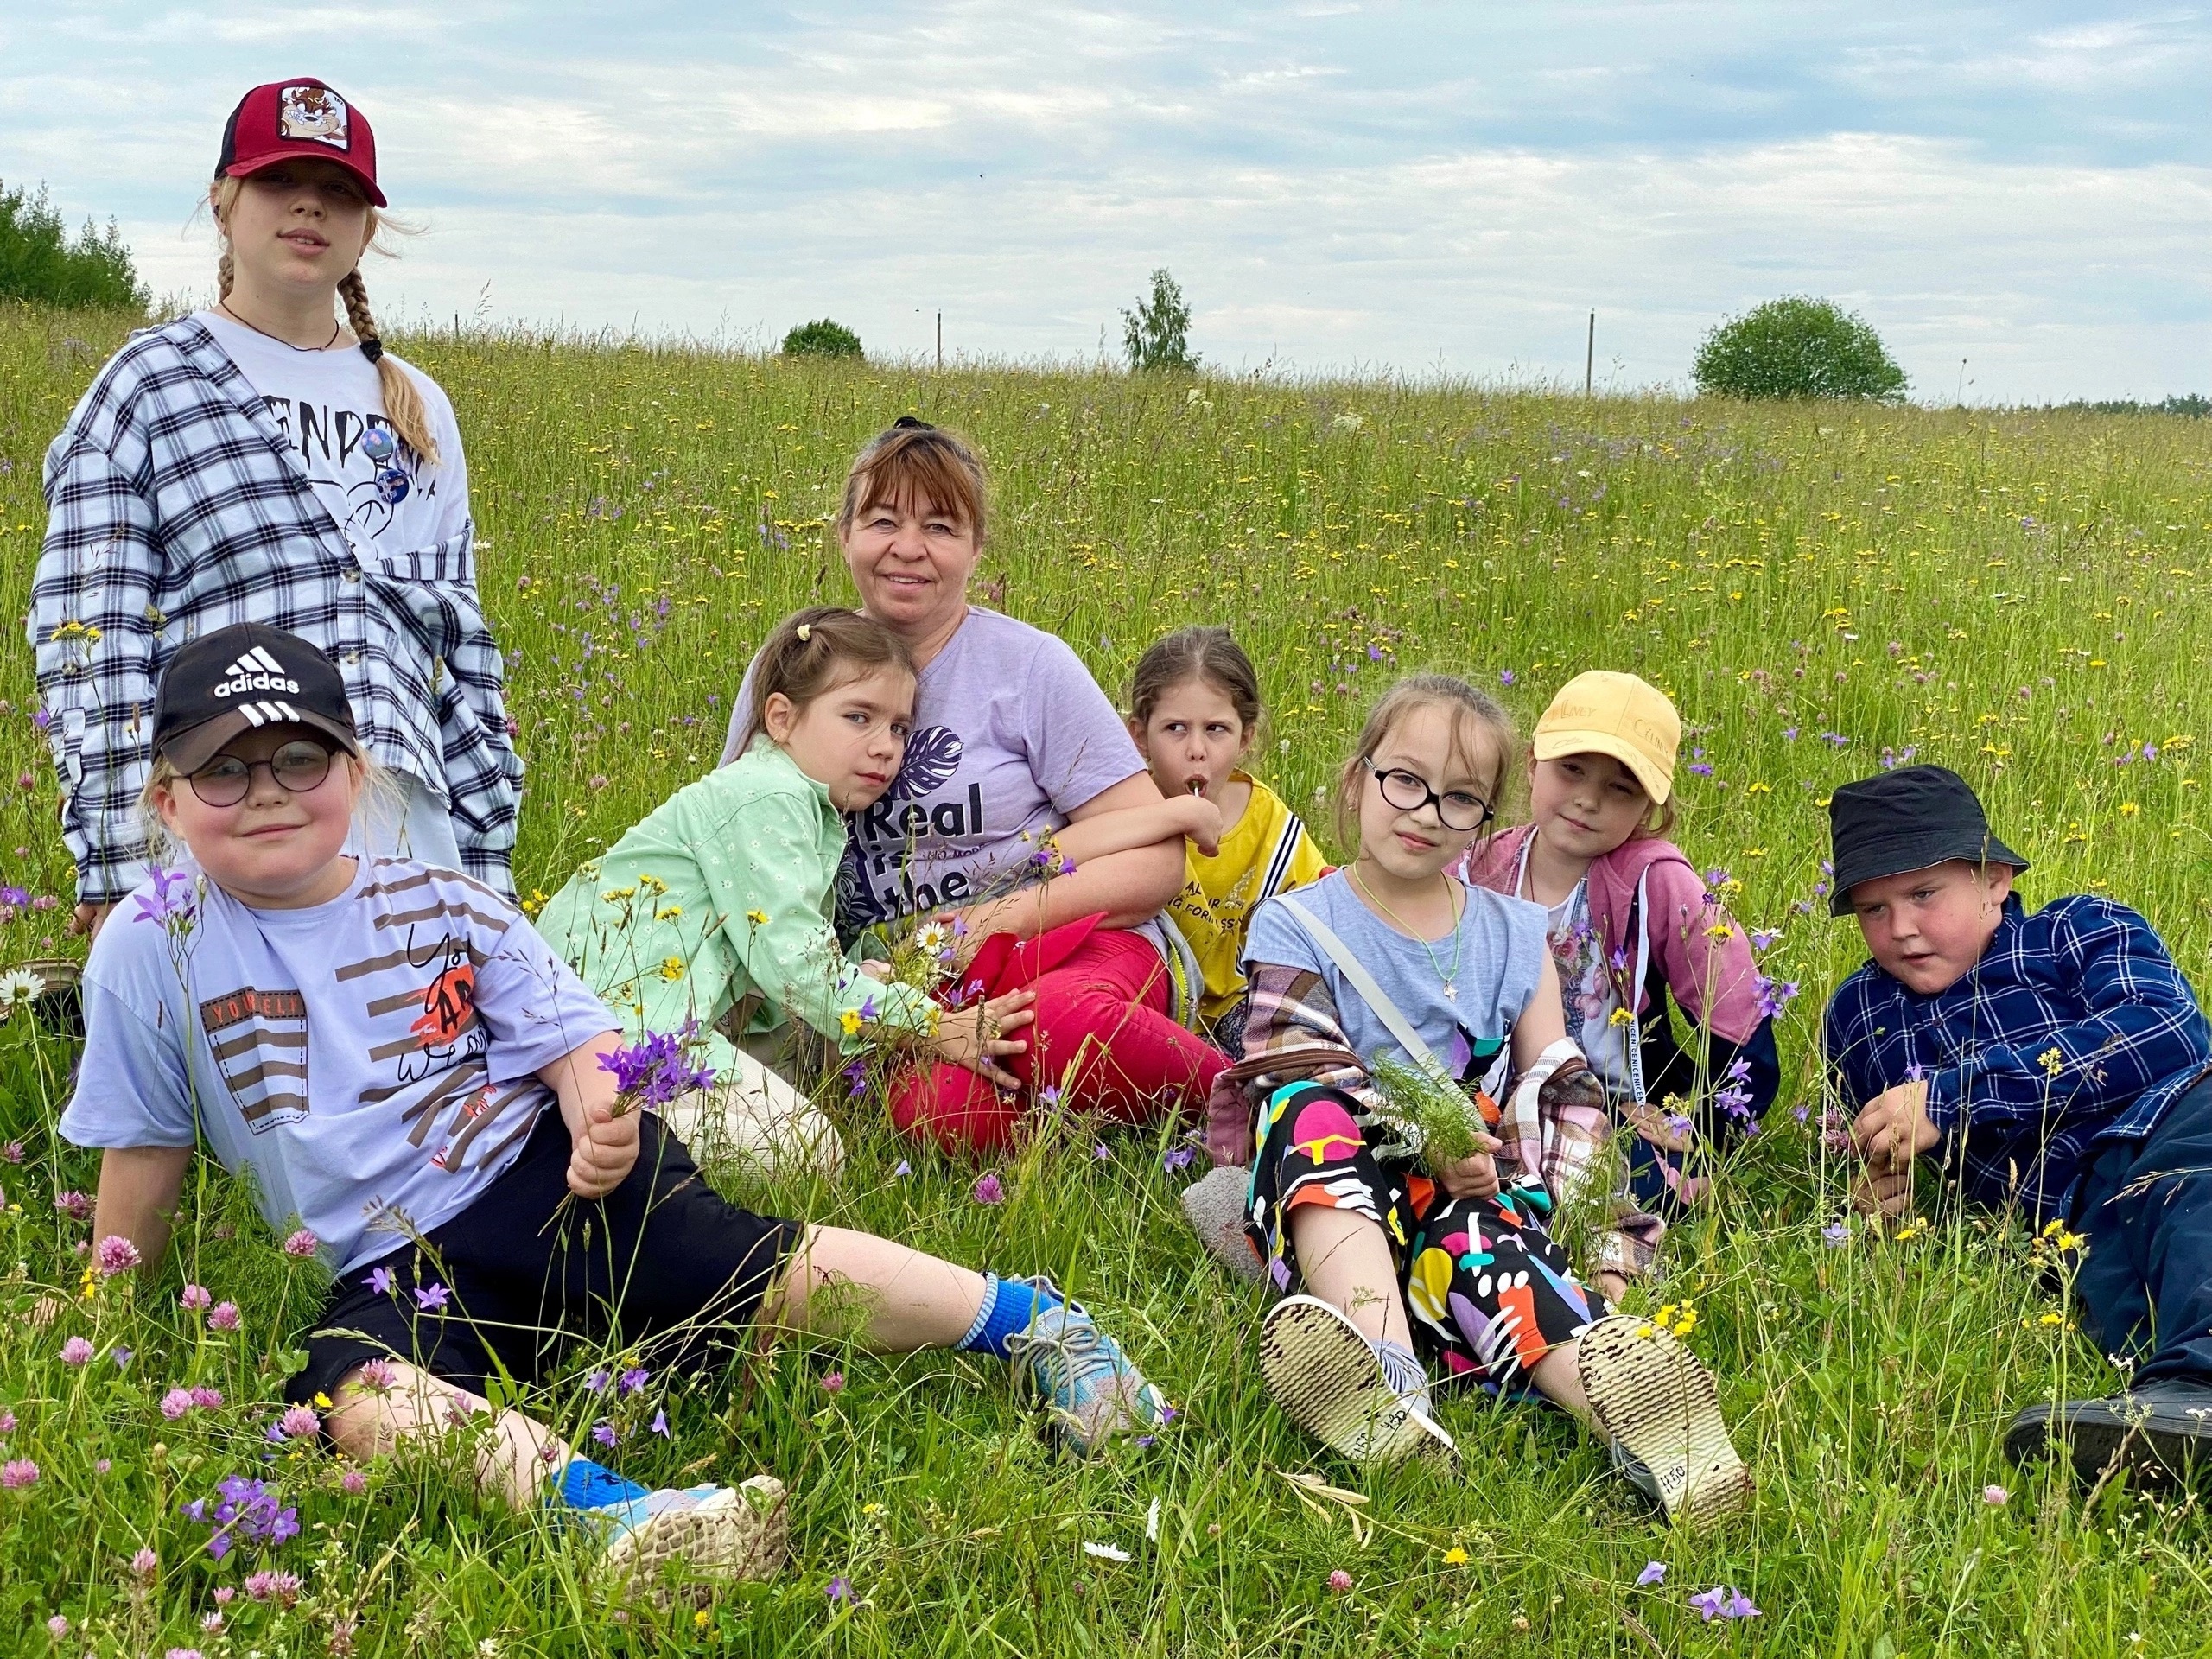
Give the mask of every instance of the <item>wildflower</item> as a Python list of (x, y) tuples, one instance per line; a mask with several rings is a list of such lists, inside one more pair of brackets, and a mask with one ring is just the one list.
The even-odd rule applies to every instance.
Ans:
[(1332, 1571), (1328, 1576), (1327, 1586), (1331, 1592), (1338, 1594), (1349, 1592), (1353, 1587), (1353, 1580), (1351, 1574), (1344, 1569), (1338, 1568)]
[(976, 1180), (972, 1190), (972, 1199), (979, 1205), (995, 1205), (1003, 1202), (1005, 1196), (1001, 1181), (997, 1173), (986, 1173)]
[(861, 1028), (862, 1021), (859, 1014), (849, 1008), (840, 1014), (840, 1026), (842, 1034), (847, 1037), (857, 1036)]
[(103, 1456), (94, 1461), (93, 1471), (96, 1475), (103, 1476), (111, 1471), (112, 1466), (111, 1460)]
[[(359, 1626), (353, 1619), (341, 1618), (334, 1621), (327, 1639), (327, 1650), (337, 1659), (348, 1659), (354, 1650), (354, 1640)], [(510, 716), (509, 726), (515, 724)]]
[(605, 1368), (599, 1368), (589, 1373), (584, 1381), (584, 1385), (588, 1391), (596, 1394), (603, 1394), (612, 1384), (612, 1372)]
[(664, 959), (659, 969), (660, 976), (667, 982), (672, 983), (683, 980), (688, 966), (680, 956), (671, 955)]
[(1084, 1541), (1081, 1547), (1084, 1553), (1094, 1558), (1127, 1564), (1132, 1558), (1128, 1551), (1114, 1545)]
[(1039, 1105), (1049, 1110), (1058, 1110), (1062, 1103), (1063, 1095), (1061, 1089), (1057, 1085), (1049, 1085), (1039, 1091), (1038, 1099)]
[(82, 1336), (72, 1336), (62, 1344), (60, 1356), (64, 1363), (73, 1368), (79, 1368), (89, 1363), (95, 1352), (93, 1344)]
[(823, 1391), (834, 1396), (843, 1390), (847, 1380), (841, 1370), (834, 1370), (825, 1374), (820, 1380), (819, 1385)]
[(196, 915), (193, 880), (185, 871), (149, 870), (149, 880), (155, 890), (151, 895), (141, 893), (136, 896), (137, 912), (133, 920), (153, 922), (175, 934), (189, 931)]
[(133, 1351), (126, 1346), (118, 1345), (111, 1351), (111, 1358), (118, 1370), (126, 1369), (133, 1357)]
[(1825, 1243), (1831, 1248), (1843, 1245), (1848, 1242), (1850, 1230), (1847, 1220), (1838, 1219), (1821, 1229), (1821, 1236)]
[(650, 1372), (644, 1367), (632, 1367), (623, 1371), (617, 1380), (617, 1397), (626, 1397), (640, 1389), (649, 1379)]
[(245, 1590), (250, 1599), (260, 1602), (275, 1601), (288, 1608), (296, 1605), (302, 1582), (300, 1575), (289, 1572), (265, 1569), (248, 1575), (244, 1583)]
[(211, 1611), (203, 1617), (200, 1622), (203, 1631), (211, 1636), (219, 1635), (224, 1628), (225, 1617), (220, 1611)]
[(349, 1468), (340, 1476), (340, 1487), (348, 1497), (359, 1497), (365, 1491), (368, 1481), (364, 1471), (357, 1468)]
[(1668, 1569), (1666, 1564), (1656, 1560), (1649, 1560), (1634, 1580), (1638, 1586), (1646, 1586), (1662, 1583)]
[(906, 1160), (901, 1160), (893, 1172), (894, 1179), (902, 1179), (912, 1173), (911, 1164)]
[(10, 1141), (0, 1146), (0, 1160), (11, 1165), (19, 1165), (22, 1163), (26, 1155), (23, 1145), (20, 1141)]
[(209, 1308), (213, 1300), (210, 1293), (204, 1287), (196, 1284), (187, 1284), (179, 1296), (179, 1307), (186, 1311), (196, 1311)]
[(164, 1659), (204, 1659), (200, 1649), (192, 1648), (173, 1647), (166, 1650)]
[(87, 1219), (92, 1212), (92, 1201), (86, 1193), (74, 1191), (64, 1191), (55, 1194), (52, 1203), (54, 1210), (79, 1221)]
[(593, 1439), (603, 1447), (612, 1449), (618, 1442), (620, 1435), (609, 1420), (601, 1420), (591, 1431)]
[(35, 1485), (40, 1478), (40, 1471), (36, 1463), (29, 1459), (15, 1459), (0, 1465), (0, 1489), (16, 1490)]
[(101, 1279), (113, 1279), (114, 1274), (125, 1274), (144, 1260), (137, 1250), (138, 1246), (111, 1233), (93, 1246), (93, 1268), (98, 1268)]
[(414, 1293), (420, 1309), (442, 1311), (447, 1306), (451, 1294), (442, 1283), (435, 1282), (427, 1287), (417, 1287)]
[(2007, 1489), (2001, 1485), (1992, 1484), (1983, 1487), (1981, 1497), (1985, 1504), (1993, 1508), (2005, 1506), (2009, 1501), (2010, 1494)]
[(649, 1431), (665, 1439), (672, 1439), (672, 1433), (664, 1409), (657, 1409), (649, 1427)]
[(216, 1305), (209, 1313), (207, 1322), (210, 1328), (216, 1331), (227, 1332), (238, 1329), (241, 1322), (239, 1311), (234, 1303), (225, 1301)]
[(1718, 1619), (1737, 1619), (1759, 1616), (1759, 1611), (1741, 1592), (1732, 1586), (1715, 1586), (1710, 1590), (1688, 1597), (1688, 1605), (1707, 1624)]
[(173, 1421), (180, 1420), (190, 1411), (194, 1402), (188, 1390), (180, 1388), (173, 1388), (166, 1392), (159, 1403), (159, 1409), (165, 1419)]
[(1162, 1163), (1163, 1170), (1170, 1173), (1182, 1170), (1190, 1165), (1195, 1156), (1195, 1149), (1189, 1146), (1185, 1145), (1172, 1148), (1163, 1155)]
[(1463, 1566), (1468, 1564), (1471, 1559), (1469, 1553), (1463, 1547), (1455, 1546), (1446, 1550), (1443, 1557), (1444, 1562), (1448, 1566)]
[(66, 1637), (70, 1627), (69, 1621), (66, 1616), (57, 1613), (48, 1619), (46, 1626), (52, 1638), (57, 1643)]
[(155, 1551), (149, 1548), (143, 1547), (135, 1552), (130, 1563), (131, 1573), (143, 1583), (151, 1584), (158, 1569), (158, 1559)]
[(1516, 683), (1516, 677), (1513, 670), (1506, 669), (1499, 671), (1499, 680), (1502, 686), (1510, 687)]
[(362, 1282), (376, 1295), (388, 1295), (396, 1283), (395, 1276), (388, 1268), (379, 1266), (373, 1268)]
[(746, 913), (747, 920), (756, 927), (767, 925), (771, 918), (765, 911), (755, 908), (748, 910)]
[(281, 1247), (284, 1254), (297, 1259), (306, 1259), (315, 1255), (321, 1242), (310, 1230), (302, 1228), (294, 1231), (284, 1239)]
[(1107, 1144), (1102, 1141), (1095, 1143), (1092, 1151), (1093, 1160), (1100, 1161), (1111, 1161), (1112, 1153)]
[(848, 1094), (849, 1098), (856, 1098), (864, 1094), (867, 1088), (867, 1071), (865, 1061), (856, 1059), (843, 1068), (842, 1073), (848, 1083)]
[(829, 1601), (834, 1605), (849, 1604), (853, 1598), (852, 1587), (848, 1579), (842, 1575), (832, 1577), (825, 1589)]
[(643, 1042), (598, 1056), (598, 1065), (614, 1075), (620, 1098), (629, 1104), (659, 1108), (686, 1091), (707, 1088), (714, 1080), (713, 1068), (694, 1068), (684, 1060), (683, 1036), (672, 1033), (650, 1033)]
[(2047, 1077), (2056, 1077), (2064, 1067), (2064, 1055), (2060, 1048), (2054, 1046), (2037, 1055), (2037, 1062)]
[(310, 1438), (319, 1434), (321, 1427), (319, 1416), (310, 1407), (295, 1405), (288, 1408), (278, 1420), (276, 1426), (286, 1438), (299, 1440)]

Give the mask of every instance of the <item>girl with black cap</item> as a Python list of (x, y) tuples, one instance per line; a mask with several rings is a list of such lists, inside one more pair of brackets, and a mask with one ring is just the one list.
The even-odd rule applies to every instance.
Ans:
[(146, 721), (163, 667), (183, 643), (228, 624), (257, 621), (296, 632), (326, 650), (343, 674), (365, 749), (400, 785), (364, 833), (379, 851), (403, 851), (508, 891), (520, 771), (502, 697), (502, 663), (478, 601), (465, 463), (451, 406), (435, 382), (383, 348), (359, 265), (385, 228), (372, 132), (360, 111), (318, 79), (303, 78), (254, 87), (226, 124), (208, 200), (222, 244), (217, 305), (136, 334), (100, 372), (48, 452), (43, 481), (51, 518), (35, 577), (29, 632), (63, 798), (63, 831), (79, 872), (78, 927), (94, 928), (140, 877), (138, 797), (151, 762)]

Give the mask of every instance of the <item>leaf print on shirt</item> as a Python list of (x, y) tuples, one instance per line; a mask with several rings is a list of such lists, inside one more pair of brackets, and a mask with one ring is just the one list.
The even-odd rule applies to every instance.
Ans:
[(963, 740), (948, 727), (932, 726), (913, 733), (908, 740), (901, 767), (886, 795), (892, 800), (918, 800), (937, 791), (953, 778), (957, 771), (963, 750)]

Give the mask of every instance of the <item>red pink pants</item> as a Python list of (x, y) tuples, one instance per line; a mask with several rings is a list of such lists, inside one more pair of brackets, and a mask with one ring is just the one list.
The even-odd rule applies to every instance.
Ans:
[[(1141, 1125), (1203, 1108), (1216, 1077), (1229, 1063), (1221, 1052), (1172, 1019), (1169, 972), (1154, 946), (1142, 934), (1104, 929), (1091, 932), (1069, 954), (1026, 983), (1036, 992), (1035, 1022), (1022, 1033), (1031, 1046), (1001, 1064), (1024, 1084), (1019, 1093), (1003, 1093), (967, 1067), (940, 1064), (906, 1071), (894, 1083), (890, 1109), (896, 1127), (947, 1150), (994, 1155), (1008, 1148), (1041, 1092), (1057, 1088), (1058, 1110), (1096, 1113), (1116, 1122)], [(996, 982), (994, 992), (1014, 988)]]

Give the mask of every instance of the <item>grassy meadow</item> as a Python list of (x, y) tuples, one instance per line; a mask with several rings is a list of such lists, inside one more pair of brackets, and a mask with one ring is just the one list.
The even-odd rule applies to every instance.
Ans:
[[(1907, 755), (1961, 770), (2025, 857), (2028, 902), (2090, 887), (2145, 910), (2200, 986), (2212, 968), (2204, 755), (2212, 728), (2202, 635), (2212, 550), (2212, 423), (2171, 419), (1570, 398), (1459, 385), (1141, 379), (1101, 372), (795, 365), (690, 350), (460, 334), (405, 348), (452, 393), (467, 442), (486, 602), (506, 650), (528, 779), (517, 879), (540, 893), (719, 753), (730, 693), (767, 626), (794, 606), (850, 592), (823, 524), (856, 444), (907, 410), (969, 431), (996, 474), (982, 598), (1069, 639), (1113, 696), (1148, 642), (1188, 620), (1230, 624), (1262, 669), (1272, 722), (1254, 766), (1296, 804), (1313, 804), (1374, 696), (1401, 668), (1446, 666), (1497, 690), (1525, 725), (1583, 667), (1634, 669), (1673, 694), (1687, 722), (1681, 842), (1767, 944), (1764, 970), (1802, 990), (1783, 1020), (1784, 1095), (1701, 1221), (1675, 1229), (1655, 1300), (1687, 1300), (1760, 1486), (1755, 1511), (1725, 1532), (1670, 1535), (1563, 1417), (1460, 1397), (1445, 1409), (1463, 1467), (1362, 1473), (1317, 1452), (1267, 1402), (1253, 1354), (1260, 1297), (1214, 1270), (1179, 1220), (1173, 1143), (1058, 1125), (998, 1171), (1006, 1201), (974, 1201), (981, 1173), (896, 1141), (874, 1102), (824, 1090), (853, 1154), (840, 1186), (746, 1194), (785, 1213), (874, 1228), (969, 1263), (1052, 1274), (1103, 1314), (1183, 1409), (1159, 1440), (1080, 1466), (1055, 1457), (994, 1364), (773, 1349), (727, 1377), (652, 1383), (613, 1411), (619, 1466), (651, 1484), (774, 1472), (793, 1489), (794, 1560), (783, 1579), (664, 1615), (613, 1599), (575, 1542), (467, 1495), (465, 1450), (359, 1469), (264, 1439), (297, 1333), (321, 1293), (219, 1172), (194, 1178), (170, 1262), (145, 1283), (76, 1299), (97, 1161), (54, 1136), (73, 1052), (21, 1014), (0, 1027), (0, 1459), (37, 1465), (0, 1491), (0, 1646), (23, 1653), (238, 1656), (599, 1653), (1681, 1656), (2165, 1655), (2212, 1652), (2212, 1532), (2197, 1502), (2110, 1487), (2096, 1501), (2002, 1460), (2003, 1425), (2035, 1399), (2109, 1390), (2116, 1376), (2044, 1290), (2021, 1227), (1931, 1209), (1898, 1236), (1823, 1235), (1844, 1213), (1845, 1173), (1820, 1147), (1819, 1007), (1859, 951), (1820, 899), (1828, 791)], [(22, 616), (43, 521), (42, 452), (123, 327), (19, 309), (0, 316), (0, 612)], [(71, 885), (22, 643), (0, 652), (0, 966), (59, 951)], [(181, 1506), (235, 1473), (262, 1478), (297, 1511), (300, 1536), (213, 1560)], [(607, 1414), (578, 1384), (540, 1403), (574, 1434)], [(1758, 1616), (1707, 1623), (1688, 1596), (1734, 1586)], [(178, 1303), (188, 1282), (240, 1310), (234, 1332)], [(223, 1397), (170, 1419), (159, 1402), (196, 1385)], [(48, 1288), (75, 1302), (49, 1329), (26, 1319)]]

